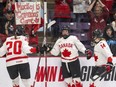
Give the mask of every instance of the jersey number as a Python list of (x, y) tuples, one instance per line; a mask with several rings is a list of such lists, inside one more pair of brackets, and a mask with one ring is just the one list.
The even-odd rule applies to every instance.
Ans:
[(21, 54), (21, 48), (22, 42), (20, 41), (17, 41), (13, 42), (7, 42), (6, 46), (7, 45), (8, 45), (8, 49), (7, 47), (8, 52), (7, 55), (17, 54)]
[(104, 45), (106, 44), (104, 44), (99, 45), (103, 48), (107, 47)]

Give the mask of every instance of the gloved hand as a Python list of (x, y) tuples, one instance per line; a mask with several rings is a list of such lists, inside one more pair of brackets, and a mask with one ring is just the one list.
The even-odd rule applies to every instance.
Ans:
[(47, 47), (46, 51), (49, 52), (51, 51), (52, 47), (52, 45), (51, 44), (47, 44), (46, 47)]
[(106, 70), (107, 72), (111, 72), (113, 67), (113, 63), (112, 62), (108, 62), (106, 66)]
[(43, 45), (41, 48), (40, 46), (40, 50), (39, 50), (41, 54), (43, 54), (45, 50), (45, 52), (50, 52), (52, 48), (52, 45), (50, 44), (45, 44), (47, 45)]
[(87, 59), (90, 59), (92, 56), (92, 51), (90, 49), (86, 49), (88, 50), (85, 50), (85, 53), (87, 57)]
[(40, 51), (40, 47), (38, 46), (36, 46), (36, 52), (39, 53)]
[(40, 48), (39, 50), (41, 54), (44, 54), (45, 51), (47, 51), (47, 47), (45, 45), (41, 47)]

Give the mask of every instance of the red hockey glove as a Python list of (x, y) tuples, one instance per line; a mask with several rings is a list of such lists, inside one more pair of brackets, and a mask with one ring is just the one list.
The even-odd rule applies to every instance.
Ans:
[(47, 48), (43, 47), (42, 47), (36, 46), (38, 47), (34, 47), (29, 50), (33, 53), (39, 53), (39, 51), (42, 55), (44, 52), (44, 50), (45, 52)]
[(37, 51), (35, 47), (34, 47), (29, 50), (33, 53), (36, 53)]
[(87, 57), (87, 59), (90, 59), (92, 56), (92, 51), (90, 49), (86, 49), (88, 50), (85, 50), (85, 53)]
[(113, 63), (106, 63), (109, 65), (106, 65), (106, 70), (107, 72), (111, 72), (113, 67)]
[(106, 68), (107, 72), (111, 72), (113, 67), (112, 58), (110, 56), (107, 61), (107, 63)]

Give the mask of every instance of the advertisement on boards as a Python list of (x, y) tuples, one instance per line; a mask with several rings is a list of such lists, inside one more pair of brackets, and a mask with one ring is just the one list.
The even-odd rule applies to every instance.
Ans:
[[(30, 57), (29, 60), (30, 67), (31, 73), (31, 78), (30, 82), (32, 85), (34, 80), (35, 80), (35, 87), (67, 87), (65, 82), (64, 81), (62, 74), (61, 59), (60, 57), (47, 57), (47, 64), (46, 62), (46, 58), (44, 57), (42, 57), (39, 65), (38, 70), (37, 67), (39, 59), (39, 57)], [(89, 84), (91, 80), (90, 81), (91, 70), (92, 72), (92, 67), (95, 65), (94, 60), (92, 57), (90, 60), (85, 59), (87, 58), (85, 57), (79, 57), (81, 65), (81, 74), (82, 74), (81, 78), (83, 85), (83, 87), (89, 87)], [(104, 77), (99, 79), (98, 81), (95, 81), (96, 87), (115, 87), (116, 81), (116, 69), (114, 65), (112, 72)], [(0, 79), (1, 77), (0, 83), (0, 87), (12, 87), (12, 82), (7, 71), (6, 67), (6, 63), (5, 58), (1, 58), (0, 61)], [(23, 87), (24, 87), (22, 82), (20, 79), (20, 86)], [(37, 70), (37, 75), (36, 80), (33, 78), (35, 78), (35, 74)], [(114, 62), (116, 62), (116, 60), (114, 57)]]

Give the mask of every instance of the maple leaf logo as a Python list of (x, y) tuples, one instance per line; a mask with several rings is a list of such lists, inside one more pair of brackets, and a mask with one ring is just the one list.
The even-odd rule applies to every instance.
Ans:
[(37, 18), (36, 17), (34, 21), (37, 23), (39, 22), (39, 19)]
[(94, 60), (97, 61), (98, 59), (98, 55), (97, 57), (94, 53)]
[(70, 57), (71, 53), (71, 52), (66, 49), (62, 52), (62, 55), (65, 57)]

